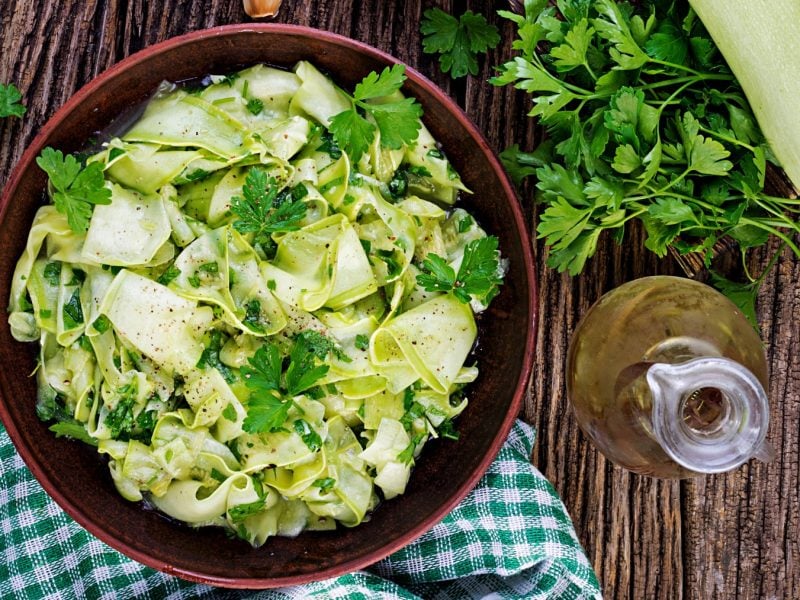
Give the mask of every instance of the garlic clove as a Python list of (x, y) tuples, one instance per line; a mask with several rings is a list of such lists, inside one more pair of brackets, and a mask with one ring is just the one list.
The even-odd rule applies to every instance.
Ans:
[(252, 18), (258, 18), (274, 16), (280, 7), (282, 0), (243, 0), (245, 12)]

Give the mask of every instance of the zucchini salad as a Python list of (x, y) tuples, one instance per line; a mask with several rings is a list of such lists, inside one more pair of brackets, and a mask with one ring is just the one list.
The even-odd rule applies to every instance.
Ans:
[(399, 92), (406, 75), (401, 64), (367, 76), (349, 93), (305, 61), (290, 71), (259, 65), (225, 76), (210, 76), (193, 86), (162, 85), (130, 129), (80, 157), (46, 147), (36, 161), (47, 174), (49, 203), (39, 208), (13, 278), (8, 321), (16, 340), (39, 343), (37, 412), (54, 433), (92, 445), (107, 458), (111, 478), (124, 499), (143, 502), (190, 526), (221, 526), (257, 547), (270, 536), (359, 525), (380, 502), (402, 494), (425, 444), (434, 438), (457, 439), (457, 415), (467, 407), (467, 387), (479, 374), (471, 352), (478, 333), (475, 318), (499, 291), (505, 269), (497, 244), (456, 201), (467, 189), (421, 120), (422, 106)]

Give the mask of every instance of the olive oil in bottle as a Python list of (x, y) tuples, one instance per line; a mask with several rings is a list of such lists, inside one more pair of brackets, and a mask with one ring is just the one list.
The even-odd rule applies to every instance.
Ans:
[(568, 394), (580, 426), (606, 458), (636, 473), (665, 478), (680, 478), (731, 470), (753, 457), (766, 459), (770, 453), (764, 440), (768, 424), (767, 386), (767, 367), (760, 337), (733, 303), (712, 288), (692, 280), (657, 275), (629, 282), (604, 295), (585, 315), (574, 334), (569, 351), (567, 370)]

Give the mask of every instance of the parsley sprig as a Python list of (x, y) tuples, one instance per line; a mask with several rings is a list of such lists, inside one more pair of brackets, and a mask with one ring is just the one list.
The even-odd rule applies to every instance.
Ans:
[(254, 243), (267, 247), (272, 247), (271, 234), (299, 230), (301, 221), (305, 218), (307, 209), (303, 199), (307, 194), (307, 189), (302, 185), (289, 189), (281, 189), (277, 181), (267, 174), (265, 170), (259, 167), (253, 167), (248, 171), (242, 191), (242, 196), (233, 197), (231, 203), (231, 211), (239, 218), (232, 224), (239, 233), (254, 233)]
[(671, 247), (681, 253), (702, 252), (710, 265), (716, 240), (728, 234), (744, 249), (762, 245), (772, 233), (800, 256), (794, 237), (800, 228), (795, 218), (800, 211), (797, 201), (773, 197), (764, 192), (766, 165), (774, 160), (744, 95), (701, 22), (687, 3), (622, 3), (611, 0), (567, 1), (556, 4), (541, 2), (526, 3), (526, 15), (500, 12), (517, 25), (518, 39), (512, 44), (518, 55), (501, 66), (492, 84), (512, 85), (533, 95), (531, 114), (547, 128), (547, 141), (531, 154), (512, 147), (503, 154), (505, 164), (517, 180), (536, 174), (537, 200), (544, 205), (537, 231), (550, 247), (548, 265), (576, 275), (595, 252), (601, 233), (609, 229), (620, 242), (629, 221), (640, 220), (647, 234), (646, 247), (662, 257)]
[[(290, 409), (294, 406), (302, 413), (294, 398), (313, 387), (328, 371), (328, 365), (316, 363), (317, 355), (304, 336), (297, 336), (286, 362), (282, 356), (279, 347), (273, 343), (268, 343), (258, 349), (255, 353), (240, 370), (245, 383), (251, 392), (243, 427), (248, 434), (281, 430), (288, 417)], [(288, 363), (284, 370), (284, 362)]]
[(421, 272), (417, 277), (417, 283), (427, 291), (452, 292), (457, 299), (468, 304), (473, 296), (487, 306), (497, 294), (502, 280), (499, 267), (498, 239), (494, 236), (488, 236), (466, 243), (462, 262), (457, 273), (441, 256), (430, 252), (420, 265)]
[(468, 73), (476, 76), (479, 71), (477, 55), (496, 47), (500, 40), (498, 29), (493, 25), (488, 23), (484, 17), (469, 10), (462, 14), (458, 19), (438, 8), (425, 10), (420, 28), (423, 35), (423, 52), (430, 54), (438, 53), (441, 70), (455, 78), (465, 77)]
[(72, 155), (64, 156), (61, 151), (47, 146), (36, 160), (37, 164), (48, 174), (51, 188), (50, 192), (56, 209), (67, 217), (68, 224), (74, 233), (84, 233), (88, 228), (94, 204), (106, 205), (111, 203), (111, 190), (105, 186), (102, 164), (94, 162), (82, 167), (76, 157)]
[[(383, 148), (396, 149), (412, 143), (417, 139), (421, 124), (422, 108), (414, 98), (405, 98), (400, 100), (375, 102), (393, 94), (401, 88), (406, 78), (404, 65), (396, 64), (390, 68), (386, 67), (381, 73), (371, 72), (356, 86), (352, 96), (348, 95), (353, 107), (336, 115), (331, 120), (329, 129), (337, 146), (345, 151), (354, 163), (368, 150), (375, 137), (376, 129), (380, 134), (380, 143)], [(373, 121), (369, 120), (365, 115), (369, 115)]]
[(12, 83), (8, 84), (0, 84), (0, 118), (13, 116), (18, 117), (22, 117), (26, 111), (26, 107), (21, 104), (22, 95), (19, 89)]

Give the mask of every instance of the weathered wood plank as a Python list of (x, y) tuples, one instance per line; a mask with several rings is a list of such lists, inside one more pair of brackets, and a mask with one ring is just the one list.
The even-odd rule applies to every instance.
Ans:
[(621, 250), (605, 239), (583, 276), (571, 279), (545, 268), (544, 261), (539, 259), (540, 313), (539, 334), (531, 400), (526, 407), (526, 417), (537, 426), (540, 433), (533, 460), (556, 486), (574, 519), (581, 539), (609, 598), (681, 598), (683, 591), (683, 562), (680, 484), (639, 477), (612, 466), (592, 447), (575, 422), (566, 395), (565, 366), (570, 338), (580, 318), (599, 296), (628, 279), (669, 269), (670, 265), (654, 265), (651, 258), (641, 250), (641, 239), (636, 231), (626, 243), (628, 258), (621, 257)]
[[(800, 327), (797, 322), (800, 311), (800, 262), (785, 251), (775, 271), (767, 277), (760, 295), (758, 312), (770, 370), (770, 426), (767, 439), (777, 454), (771, 463), (752, 462), (733, 473), (695, 480), (686, 484), (685, 512), (692, 543), (687, 545), (687, 588), (702, 598), (797, 598), (800, 594), (800, 573), (798, 568), (800, 519), (798, 499), (800, 488), (799, 432), (800, 412)], [(750, 266), (756, 273), (777, 248), (774, 243), (770, 250), (753, 257)]]

